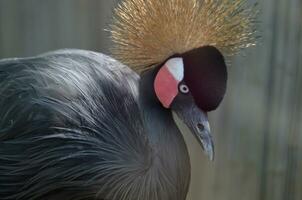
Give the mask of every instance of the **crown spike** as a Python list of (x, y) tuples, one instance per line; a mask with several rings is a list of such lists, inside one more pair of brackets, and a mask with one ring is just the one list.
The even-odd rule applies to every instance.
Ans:
[(257, 37), (255, 20), (257, 13), (255, 7), (247, 7), (247, 0), (123, 0), (115, 10), (115, 14), (110, 30), (113, 43), (112, 54), (123, 63), (138, 71), (142, 71), (161, 63), (174, 54), (181, 54), (196, 48), (209, 45), (214, 46), (222, 52), (226, 56), (231, 56), (236, 54), (242, 49), (255, 45)]

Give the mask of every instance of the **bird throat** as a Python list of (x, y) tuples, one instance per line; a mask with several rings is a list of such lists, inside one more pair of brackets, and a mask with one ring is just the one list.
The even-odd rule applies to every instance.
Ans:
[(141, 75), (139, 86), (139, 104), (146, 135), (150, 148), (152, 151), (152, 163), (150, 167), (154, 173), (152, 177), (165, 185), (169, 185), (169, 181), (166, 183), (167, 179), (163, 179), (162, 173), (171, 180), (173, 181), (173, 187), (165, 189), (163, 194), (161, 194), (164, 198), (162, 199), (178, 199), (185, 200), (190, 180), (190, 161), (188, 151), (184, 139), (173, 118), (171, 110), (164, 107), (157, 97), (153, 87), (154, 80), (161, 67), (157, 67), (144, 72)]
[(164, 128), (164, 129), (177, 127), (176, 126), (172, 116), (171, 110), (163, 107), (155, 92), (154, 87), (154, 81), (158, 72), (160, 69), (160, 67), (157, 67), (144, 72), (141, 75), (139, 86), (139, 98), (140, 108), (144, 118), (144, 119), (149, 122), (145, 125), (150, 127), (150, 131), (152, 132), (154, 131), (154, 127), (158, 127), (159, 129)]
[(153, 87), (154, 80), (157, 74), (161, 67), (156, 67), (142, 73), (139, 86), (139, 100), (140, 108), (148, 136), (152, 144), (156, 145), (160, 148), (161, 145), (165, 146), (164, 148), (170, 147), (174, 151), (176, 150), (173, 148), (180, 148), (187, 152), (187, 149), (183, 139), (182, 135), (177, 126), (173, 118), (172, 111), (164, 107), (157, 97)]

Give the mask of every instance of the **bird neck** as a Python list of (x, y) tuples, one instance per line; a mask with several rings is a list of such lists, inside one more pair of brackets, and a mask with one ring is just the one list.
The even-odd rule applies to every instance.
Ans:
[[(153, 87), (154, 79), (159, 69), (160, 68), (155, 68), (141, 74), (141, 77), (139, 87), (139, 96), (140, 108), (144, 123), (145, 131), (146, 136), (147, 136), (152, 154), (152, 161), (149, 169), (152, 173), (152, 178), (159, 181), (165, 186), (171, 186), (171, 180), (172, 182), (172, 188), (166, 187), (164, 195), (162, 193), (163, 199), (169, 199), (181, 200), (185, 199), (188, 189), (190, 177), (190, 161), (188, 151), (184, 139), (175, 122), (174, 121), (171, 110), (163, 107), (157, 98)], [(165, 179), (164, 177), (169, 177), (169, 179)]]
[[(162, 195), (163, 199), (169, 199), (181, 200), (185, 199), (187, 193), (190, 180), (190, 161), (188, 151), (184, 139), (175, 122), (174, 121), (171, 110), (163, 107), (157, 98), (153, 87), (154, 79), (161, 67), (157, 67), (141, 74), (139, 86), (139, 96), (140, 108), (144, 123), (145, 131), (146, 136), (147, 136), (152, 154), (151, 164), (149, 169), (152, 175), (152, 179), (156, 180), (166, 187), (163, 191), (166, 191)], [(165, 177), (170, 177), (167, 179), (163, 178)]]
[[(141, 76), (139, 87), (139, 99), (141, 110), (145, 124), (146, 130), (149, 137), (150, 142), (157, 145), (160, 144), (173, 148), (176, 148), (172, 145), (177, 145), (184, 146), (184, 141), (182, 136), (173, 118), (171, 110), (164, 108), (158, 99), (156, 95), (154, 89), (154, 85), (153, 87), (155, 77), (160, 68), (161, 67), (157, 67), (150, 70), (143, 72)], [(174, 141), (176, 143), (170, 143)]]

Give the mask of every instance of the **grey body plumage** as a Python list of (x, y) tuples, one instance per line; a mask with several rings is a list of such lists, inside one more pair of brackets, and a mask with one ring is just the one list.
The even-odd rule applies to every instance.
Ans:
[[(79, 50), (62, 50), (30, 58), (0, 60), (0, 199), (7, 200), (17, 199), (22, 200), (28, 199), (85, 200), (91, 199), (124, 200), (184, 200), (188, 189), (190, 174), (190, 163), (185, 143), (172, 118), (171, 111), (149, 102), (148, 97), (150, 92), (140, 87), (140, 76), (127, 67), (107, 56), (94, 52)], [(152, 84), (153, 82), (147, 82), (142, 84)]]

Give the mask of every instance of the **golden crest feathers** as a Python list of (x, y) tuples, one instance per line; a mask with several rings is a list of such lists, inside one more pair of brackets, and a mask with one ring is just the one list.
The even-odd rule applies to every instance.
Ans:
[(256, 41), (256, 35), (255, 20), (257, 12), (253, 8), (247, 8), (246, 0), (123, 0), (115, 10), (115, 15), (110, 30), (113, 43), (112, 54), (123, 63), (136, 70), (141, 71), (160, 63), (176, 53), (183, 53), (196, 48), (208, 45), (216, 46), (225, 56), (232, 56), (242, 49), (254, 45)]

